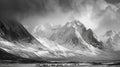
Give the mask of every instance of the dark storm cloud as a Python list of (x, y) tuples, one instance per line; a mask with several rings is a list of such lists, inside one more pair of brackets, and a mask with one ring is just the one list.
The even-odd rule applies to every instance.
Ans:
[[(109, 27), (113, 28), (113, 27), (110, 27), (114, 24), (114, 28), (115, 28), (115, 24), (117, 23), (114, 23), (117, 22), (118, 23), (117, 25), (119, 25), (119, 23), (118, 21), (114, 21), (114, 19), (113, 21), (110, 20), (112, 20), (111, 17), (109, 20), (110, 14), (112, 17), (112, 13), (115, 13), (116, 15), (116, 12), (110, 12), (113, 11), (111, 8), (106, 8), (105, 6), (109, 5), (108, 4), (107, 3), (109, 3), (110, 3), (114, 4), (119, 3), (120, 0), (106, 0), (107, 2), (106, 4), (106, 1), (105, 3), (104, 0), (101, 0), (0, 0), (0, 16), (6, 16), (10, 18), (15, 16), (15, 20), (16, 18), (16, 17), (20, 16), (20, 18), (23, 18), (30, 15), (40, 15), (37, 18), (35, 17), (30, 18), (30, 21), (28, 21), (29, 23), (27, 25), (31, 23), (29, 22), (36, 24), (34, 23), (37, 22), (54, 22), (59, 23), (63, 22), (61, 23), (67, 22), (66, 17), (67, 17), (71, 14), (67, 14), (69, 12), (76, 11), (81, 12), (81, 13), (86, 11), (86, 4), (88, 8), (89, 5), (93, 7), (95, 11), (94, 12), (94, 13), (98, 13), (98, 15), (96, 14), (99, 18), (99, 15), (103, 15), (102, 18), (104, 15), (105, 14), (109, 15), (105, 18), (108, 18), (103, 20), (105, 20), (104, 22), (100, 22), (99, 26), (100, 28), (102, 27), (109, 28)], [(54, 16), (52, 16), (48, 14), (52, 14)], [(120, 13), (120, 8), (118, 12)], [(44, 20), (43, 17), (44, 16), (46, 16), (48, 17), (44, 17)], [(77, 13), (78, 12), (74, 12), (72, 13)], [(110, 25), (109, 26), (106, 24), (110, 24)], [(41, 20), (41, 16), (42, 18), (43, 20)], [(27, 23), (27, 22), (23, 22), (26, 23)], [(105, 7), (105, 11), (104, 9)], [(58, 13), (57, 11), (58, 9)], [(80, 13), (79, 15), (81, 15)], [(112, 23), (109, 22), (111, 21), (111, 22)], [(113, 24), (112, 22), (113, 22), (114, 22)], [(32, 23), (31, 25), (33, 25)], [(116, 26), (118, 27), (120, 26)], [(119, 8), (119, 5), (118, 6)], [(89, 14), (89, 11), (88, 12)], [(73, 15), (75, 14), (72, 14)], [(36, 20), (33, 20), (34, 19)], [(62, 21), (63, 20), (65, 21)]]
[(104, 0), (107, 2), (112, 4), (116, 4), (120, 3), (120, 0)]
[[(4, 14), (2, 15), (7, 14), (12, 14), (23, 13), (21, 14), (25, 13), (36, 12), (34, 13), (38, 12), (42, 14), (46, 14), (48, 12), (56, 10), (53, 8), (57, 6), (58, 6), (62, 9), (60, 10), (67, 11), (68, 11), (76, 7), (73, 7), (73, 2), (76, 1), (81, 1), (79, 0), (0, 0), (0, 14)], [(120, 0), (106, 0), (107, 2), (112, 3), (116, 3), (120, 2)], [(84, 1), (89, 1), (87, 0), (81, 0)]]
[(0, 0), (0, 14), (7, 14), (11, 13), (14, 14), (21, 13), (34, 12), (38, 12), (36, 11), (42, 12), (46, 12), (47, 8), (46, 10), (46, 5), (48, 1), (49, 0)]
[(55, 10), (54, 8), (57, 6), (58, 6), (62, 9), (60, 10), (67, 11), (71, 9), (72, 9), (71, 6), (73, 0), (0, 0), (0, 15), (16, 14), (21, 14), (34, 13), (38, 13), (45, 14), (51, 11), (51, 12)]
[(58, 0), (59, 6), (61, 6), (63, 10), (64, 11), (68, 10), (73, 9), (72, 6), (73, 0)]
[[(59, 8), (64, 12), (70, 11), (74, 9), (75, 11), (75, 6), (74, 8), (73, 3), (75, 3), (75, 2), (76, 1), (76, 3), (81, 1), (82, 1), (84, 2), (79, 4), (82, 4), (87, 1), (89, 1), (89, 0), (0, 0), (0, 15), (12, 15), (21, 14), (19, 15), (24, 14), (39, 13), (39, 14), (44, 15), (50, 12), (53, 12), (57, 9), (55, 8)], [(109, 0), (109, 2), (113, 1), (113, 0)], [(114, 0), (115, 1), (117, 2), (117, 0)]]

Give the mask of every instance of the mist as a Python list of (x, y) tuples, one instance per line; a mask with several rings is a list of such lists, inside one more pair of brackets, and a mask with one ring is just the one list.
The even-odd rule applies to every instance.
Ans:
[(118, 31), (120, 27), (120, 21), (119, 23), (120, 13), (120, 8), (119, 1), (117, 0), (113, 2), (111, 1), (113, 0), (105, 0), (107, 1), (101, 0), (10, 0), (0, 0), (0, 15), (5, 17), (10, 18), (17, 20), (23, 24), (29, 31), (33, 30), (36, 26), (41, 24), (48, 23), (55, 25), (59, 25), (60, 24), (64, 25), (65, 23), (70, 21), (74, 19), (81, 21), (86, 27), (87, 28), (91, 28), (97, 35), (101, 35), (101, 34), (105, 33), (106, 30), (113, 30)]

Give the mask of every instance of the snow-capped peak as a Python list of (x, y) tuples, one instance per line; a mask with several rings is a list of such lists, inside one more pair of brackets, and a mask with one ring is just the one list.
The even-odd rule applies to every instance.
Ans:
[(72, 20), (74, 21), (68, 22), (66, 24), (67, 27), (71, 27), (72, 25), (72, 27), (83, 26), (83, 25), (80, 21), (76, 20)]
[(115, 35), (117, 33), (115, 31), (111, 30), (110, 30), (106, 32), (104, 36), (107, 37), (111, 37)]

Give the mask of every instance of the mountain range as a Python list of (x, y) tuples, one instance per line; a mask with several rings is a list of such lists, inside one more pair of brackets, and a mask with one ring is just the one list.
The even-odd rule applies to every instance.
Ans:
[[(10, 19), (5, 19), (1, 18), (0, 21), (0, 50), (1, 56), (0, 54), (0, 59), (5, 58), (4, 60), (13, 60), (17, 58), (22, 60), (35, 61), (72, 61), (91, 60), (114, 60), (117, 58), (118, 60), (118, 56), (116, 52), (115, 54), (114, 52), (115, 51), (109, 48), (105, 48), (108, 47), (104, 44), (109, 44), (109, 43), (113, 45), (114, 41), (118, 46), (119, 42), (118, 39), (119, 39), (118, 35), (116, 35), (114, 36), (112, 41), (108, 38), (105, 43), (102, 40), (100, 41), (91, 29), (86, 29), (86, 28), (80, 21), (76, 20), (70, 21), (72, 22), (67, 22), (65, 25), (61, 26), (62, 25), (54, 26), (53, 26), (49, 24), (39, 25), (34, 28), (33, 32), (29, 32), (22, 24), (17, 21)], [(108, 49), (109, 49), (113, 51), (113, 52), (107, 51), (105, 50)], [(105, 37), (107, 35), (106, 33)]]
[(120, 32), (117, 32), (115, 31), (110, 30), (106, 32), (102, 39), (103, 39), (106, 47), (110, 49), (115, 51), (119, 51), (120, 49), (119, 50), (120, 46), (119, 44), (120, 42)]

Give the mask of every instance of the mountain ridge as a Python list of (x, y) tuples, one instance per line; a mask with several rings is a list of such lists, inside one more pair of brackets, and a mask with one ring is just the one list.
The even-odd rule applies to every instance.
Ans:
[[(38, 33), (41, 33), (40, 35), (35, 32), (34, 33), (34, 34), (27, 31), (27, 30), (23, 25), (16, 21), (12, 20), (5, 19), (7, 20), (5, 21), (0, 21), (0, 32), (1, 30), (0, 38), (1, 36), (0, 43), (0, 48), (7, 52), (7, 53), (24, 58), (31, 59), (39, 60), (39, 61), (43, 60), (52, 59), (56, 60), (60, 60), (60, 58), (65, 59), (72, 57), (77, 58), (82, 57), (93, 58), (93, 55), (95, 59), (98, 55), (101, 58), (105, 57), (106, 58), (105, 56), (110, 54), (107, 54), (104, 50), (103, 51), (104, 47), (101, 41), (98, 40), (95, 36), (92, 30), (90, 29), (86, 29), (84, 25), (79, 22), (81, 21), (72, 21), (71, 23), (69, 22), (65, 25), (56, 27), (49, 29), (46, 28), (45, 33), (48, 31), (46, 30), (50, 31), (51, 35), (45, 36), (39, 36), (42, 34), (41, 31), (39, 32), (40, 29), (36, 29)], [(43, 32), (44, 34), (44, 31), (42, 31)], [(14, 29), (15, 28), (17, 29)], [(104, 55), (101, 55), (102, 54)]]

